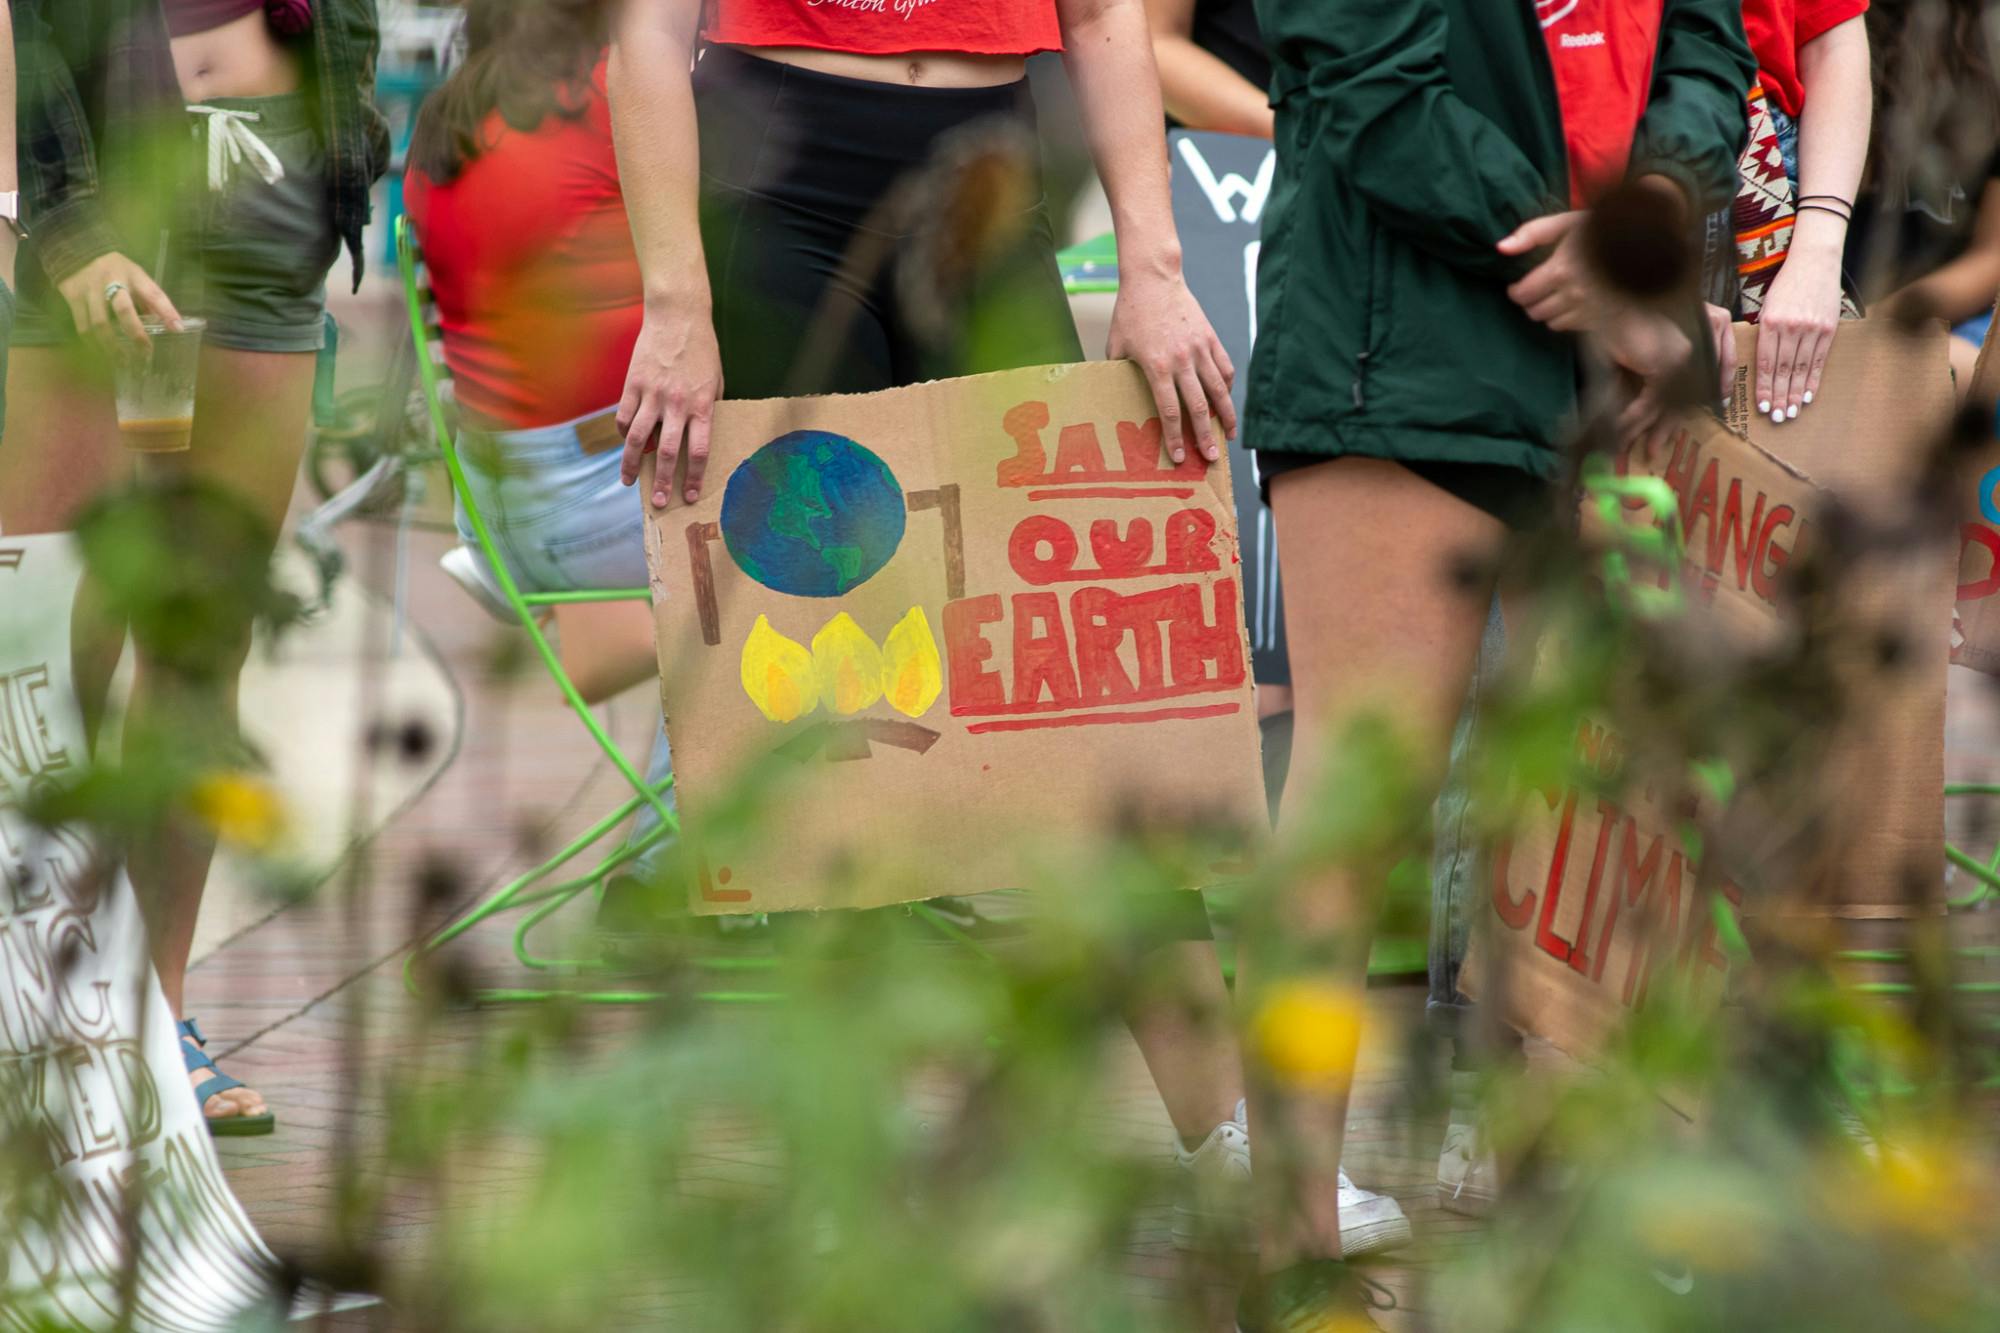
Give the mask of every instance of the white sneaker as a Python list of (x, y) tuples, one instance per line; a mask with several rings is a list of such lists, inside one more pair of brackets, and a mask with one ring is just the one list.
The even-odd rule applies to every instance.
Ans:
[[(1176, 1147), (1177, 1161), (1190, 1175), (1189, 1197), (1176, 1204), (1173, 1231), (1175, 1246), (1185, 1250), (1224, 1238), (1235, 1249), (1252, 1250), (1256, 1244), (1249, 1222), (1251, 1154), (1244, 1102), (1239, 1101), (1233, 1120), (1219, 1124), (1193, 1153)], [(1406, 1244), (1412, 1237), (1411, 1224), (1394, 1198), (1358, 1188), (1342, 1168), (1337, 1181), (1343, 1259)]]
[(1438, 1164), (1437, 1188), (1440, 1207), (1466, 1216), (1482, 1216), (1490, 1211), (1497, 1199), (1499, 1178), (1496, 1160), (1491, 1151), (1482, 1147), (1478, 1124), (1455, 1110), (1447, 1127)]
[(1256, 1246), (1250, 1220), (1251, 1155), (1247, 1130), (1241, 1122), (1234, 1120), (1219, 1123), (1192, 1153), (1175, 1144), (1176, 1161), (1187, 1175), (1181, 1197), (1175, 1202), (1172, 1229), (1173, 1244), (1179, 1250), (1216, 1249), (1247, 1251)]
[(1338, 1201), (1342, 1258), (1350, 1259), (1372, 1252), (1389, 1249), (1408, 1243), (1412, 1237), (1412, 1228), (1408, 1218), (1393, 1197), (1362, 1189), (1353, 1183), (1345, 1170), (1338, 1172)]

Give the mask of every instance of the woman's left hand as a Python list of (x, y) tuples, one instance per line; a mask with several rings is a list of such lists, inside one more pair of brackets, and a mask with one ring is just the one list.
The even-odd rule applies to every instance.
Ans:
[(1582, 239), (1588, 214), (1580, 209), (1533, 218), (1499, 241), (1496, 247), (1503, 254), (1518, 256), (1541, 250), (1549, 252), (1529, 274), (1507, 287), (1508, 294), (1530, 318), (1556, 331), (1573, 332), (1599, 328), (1615, 313), (1584, 253)]
[(1767, 292), (1758, 323), (1755, 404), (1777, 424), (1796, 417), (1803, 406), (1811, 403), (1819, 388), (1825, 362), (1836, 335), (1841, 305), (1840, 252), (1794, 249), (1787, 257)]
[(1109, 332), (1107, 356), (1135, 360), (1145, 373), (1157, 406), (1170, 456), (1175, 465), (1185, 460), (1185, 440), (1190, 432), (1203, 457), (1211, 462), (1218, 460), (1225, 442), (1235, 436), (1237, 422), (1231, 394), (1235, 369), (1215, 332), (1178, 272), (1166, 276), (1127, 272), (1122, 278)]

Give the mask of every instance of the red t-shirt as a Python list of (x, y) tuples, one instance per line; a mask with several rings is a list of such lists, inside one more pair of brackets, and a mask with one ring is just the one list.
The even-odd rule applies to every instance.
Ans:
[(1835, 26), (1866, 13), (1869, 0), (1744, 0), (1742, 11), (1746, 36), (1758, 65), (1761, 84), (1767, 95), (1790, 116), (1797, 117), (1804, 111), (1805, 94), (1798, 69), (1798, 49)]
[(1587, 207), (1625, 175), (1635, 132), (1647, 106), (1662, 14), (1662, 0), (1537, 0), (1536, 6), (1550, 56), (1568, 151), (1572, 204)]
[(515, 429), (565, 422), (617, 405), (643, 316), (641, 276), (626, 216), (614, 155), (603, 64), (598, 62), (579, 118), (551, 114), (532, 132), (515, 132), (494, 112), (484, 127), (485, 150), (448, 183), (434, 183), (413, 167), (405, 180), (406, 205), (424, 255), (440, 320), (444, 352), (460, 406)]
[(988, 55), (1024, 55), (1063, 48), (1054, 0), (716, 0), (704, 35), (712, 42), (735, 45), (815, 48), (857, 54), (897, 54), (927, 51)]

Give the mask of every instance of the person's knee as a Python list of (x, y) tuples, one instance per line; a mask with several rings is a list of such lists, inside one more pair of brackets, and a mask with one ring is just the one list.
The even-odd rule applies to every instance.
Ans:
[(77, 531), (86, 569), (101, 601), (101, 615), (129, 626), (142, 668), (155, 677), (168, 677), (191, 688), (222, 686), (234, 680), (246, 660), (256, 623), (286, 621), (295, 602), (272, 585), (269, 564), (275, 537), (268, 523), (230, 493), (196, 479), (176, 479), (163, 484), (130, 488), (96, 502), (79, 520)]

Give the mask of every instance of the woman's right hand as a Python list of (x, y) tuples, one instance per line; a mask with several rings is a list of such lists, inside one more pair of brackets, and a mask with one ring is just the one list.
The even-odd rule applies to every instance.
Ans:
[[(112, 252), (96, 258), (57, 284), (78, 332), (93, 339), (108, 352), (115, 352), (120, 334), (142, 347), (150, 344), (141, 321), (141, 308), (177, 331), (182, 320), (171, 301), (147, 272), (123, 254)], [(105, 295), (115, 282), (119, 287), (109, 300)]]
[(1606, 323), (1599, 338), (1609, 360), (1625, 374), (1635, 389), (1620, 411), (1615, 428), (1622, 445), (1636, 450), (1641, 459), (1654, 461), (1679, 427), (1668, 387), (1693, 353), (1694, 345), (1685, 331), (1663, 313), (1629, 306)]
[(620, 473), (626, 486), (636, 483), (644, 454), (658, 450), (652, 499), (655, 508), (666, 509), (683, 444), (688, 458), (682, 498), (689, 504), (698, 500), (708, 456), (713, 409), (722, 392), (722, 371), (710, 311), (658, 309), (649, 306), (632, 356), (616, 420), (625, 441)]
[(1733, 396), (1736, 365), (1736, 347), (1733, 329), (1733, 317), (1727, 309), (1710, 303), (1704, 303), (1704, 310), (1716, 356), (1719, 377), (1718, 384), (1720, 401), (1726, 408)]

